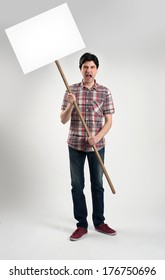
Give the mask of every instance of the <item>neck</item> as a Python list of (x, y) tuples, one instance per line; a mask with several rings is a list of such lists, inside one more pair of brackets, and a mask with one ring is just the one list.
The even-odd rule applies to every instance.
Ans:
[(89, 89), (93, 86), (95, 82), (93, 81), (90, 83), (88, 83), (83, 80), (84, 86)]

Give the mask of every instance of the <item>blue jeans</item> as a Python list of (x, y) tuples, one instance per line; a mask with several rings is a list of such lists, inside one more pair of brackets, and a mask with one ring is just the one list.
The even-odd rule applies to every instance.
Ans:
[[(103, 223), (105, 219), (103, 214), (104, 212), (104, 200), (103, 177), (103, 171), (99, 161), (96, 156), (95, 152), (87, 152), (79, 151), (69, 147), (70, 171), (71, 175), (72, 195), (73, 203), (74, 217), (78, 222), (76, 227), (81, 227), (88, 228), (87, 215), (87, 209), (85, 196), (83, 191), (85, 186), (84, 173), (84, 167), (86, 156), (88, 161), (90, 174), (91, 189), (93, 210), (92, 217), (94, 226), (96, 227)], [(105, 148), (102, 148), (99, 153), (104, 163), (104, 158)]]

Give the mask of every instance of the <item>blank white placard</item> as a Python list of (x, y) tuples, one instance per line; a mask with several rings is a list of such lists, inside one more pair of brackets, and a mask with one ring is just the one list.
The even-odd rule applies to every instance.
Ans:
[(53, 62), (59, 59), (77, 51), (86, 47), (80, 33), (69, 9), (67, 4), (65, 2), (64, 4), (29, 19), (21, 23), (15, 25), (5, 30), (19, 62), (24, 73), (25, 74), (36, 69)]

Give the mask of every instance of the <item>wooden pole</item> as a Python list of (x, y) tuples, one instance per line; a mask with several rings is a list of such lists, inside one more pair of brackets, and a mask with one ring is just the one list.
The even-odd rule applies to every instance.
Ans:
[[(92, 146), (101, 165), (104, 173), (108, 182), (109, 185), (113, 194), (117, 193), (116, 192), (112, 183), (109, 176), (107, 171), (102, 160), (98, 151), (95, 145)], [(74, 101), (73, 104), (76, 110), (83, 125), (87, 133), (88, 137), (90, 136), (90, 133), (88, 128), (86, 124), (79, 108), (76, 101)], [(55, 61), (55, 62), (60, 73), (65, 85), (68, 92), (71, 93), (71, 90), (68, 83), (66, 79), (63, 71), (58, 60)]]

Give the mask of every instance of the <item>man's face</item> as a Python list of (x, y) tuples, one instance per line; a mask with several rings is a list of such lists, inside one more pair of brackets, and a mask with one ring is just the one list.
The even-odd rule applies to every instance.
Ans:
[(95, 77), (97, 73), (97, 68), (94, 62), (92, 61), (85, 61), (80, 70), (82, 74), (84, 83), (88, 84), (92, 84), (94, 81)]

